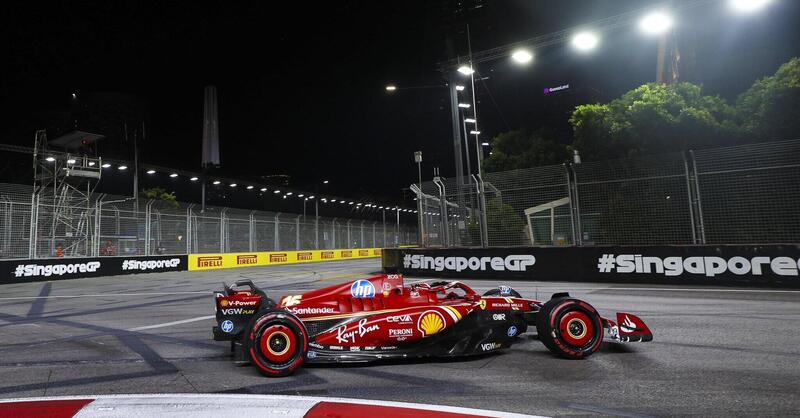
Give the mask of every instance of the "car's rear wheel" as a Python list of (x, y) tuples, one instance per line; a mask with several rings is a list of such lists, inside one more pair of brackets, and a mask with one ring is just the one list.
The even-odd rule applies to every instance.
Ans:
[(600, 316), (592, 306), (581, 300), (569, 298), (552, 299), (543, 305), (541, 309), (536, 315), (536, 325), (540, 341), (552, 352), (565, 358), (576, 359), (586, 358), (598, 350), (602, 342), (603, 336), (603, 329)]
[(300, 320), (290, 313), (282, 310), (268, 310), (254, 316), (250, 323), (249, 331), (246, 336), (246, 350), (252, 362), (263, 375), (273, 377), (285, 376), (294, 372), (303, 362), (308, 346), (308, 336), (304, 326)]

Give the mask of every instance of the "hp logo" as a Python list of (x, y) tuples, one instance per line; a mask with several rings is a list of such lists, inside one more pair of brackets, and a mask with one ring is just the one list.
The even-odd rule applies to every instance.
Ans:
[(372, 283), (363, 279), (361, 279), (354, 282), (351, 286), (351, 295), (355, 298), (373, 298), (376, 292), (374, 287)]

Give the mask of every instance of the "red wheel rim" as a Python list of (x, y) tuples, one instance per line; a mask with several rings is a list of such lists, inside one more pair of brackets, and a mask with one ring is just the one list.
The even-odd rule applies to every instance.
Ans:
[(561, 317), (559, 324), (559, 328), (560, 334), (564, 342), (574, 347), (581, 347), (587, 344), (594, 336), (595, 332), (591, 318), (586, 314), (580, 311), (570, 311)]
[(267, 360), (274, 364), (280, 364), (290, 359), (296, 350), (297, 342), (293, 331), (288, 327), (281, 325), (272, 325), (263, 331), (259, 339), (259, 347), (261, 352)]

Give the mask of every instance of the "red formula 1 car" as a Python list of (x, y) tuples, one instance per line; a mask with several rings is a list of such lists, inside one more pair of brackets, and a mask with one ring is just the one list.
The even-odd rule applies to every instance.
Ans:
[(617, 313), (616, 321), (601, 317), (592, 306), (565, 293), (556, 293), (547, 303), (523, 298), (510, 287), (502, 286), (481, 295), (459, 281), (404, 284), (403, 276), (395, 274), (384, 274), (282, 298), (278, 304), (248, 280), (240, 281), (233, 287), (225, 286), (223, 291), (215, 293), (217, 327), (213, 327), (214, 340), (229, 341), (237, 363), (253, 363), (265, 376), (286, 376), (304, 363), (328, 363), (367, 362), (381, 359), (466, 356), (487, 353), (510, 347), (530, 325), (535, 325), (540, 339), (549, 350), (562, 357), (579, 359), (587, 357), (596, 351), (605, 337), (618, 342), (652, 341), (652, 333), (640, 318), (628, 313)]

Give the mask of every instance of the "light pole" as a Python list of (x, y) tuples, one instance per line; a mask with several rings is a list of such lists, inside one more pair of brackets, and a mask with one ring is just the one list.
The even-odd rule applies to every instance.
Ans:
[[(455, 161), (455, 175), (457, 196), (459, 207), (463, 207), (463, 198), (462, 194), (464, 173), (463, 168), (462, 139), (461, 134), (458, 92), (463, 91), (465, 87), (457, 82), (449, 72), (446, 76), (447, 84), (443, 85), (434, 85), (412, 86), (407, 87), (390, 84), (386, 85), (385, 89), (387, 93), (392, 94), (399, 90), (433, 89), (440, 88), (447, 88), (450, 96), (451, 126), (453, 138), (453, 146)], [(464, 141), (465, 143), (464, 148), (468, 147), (468, 139), (465, 134)]]

